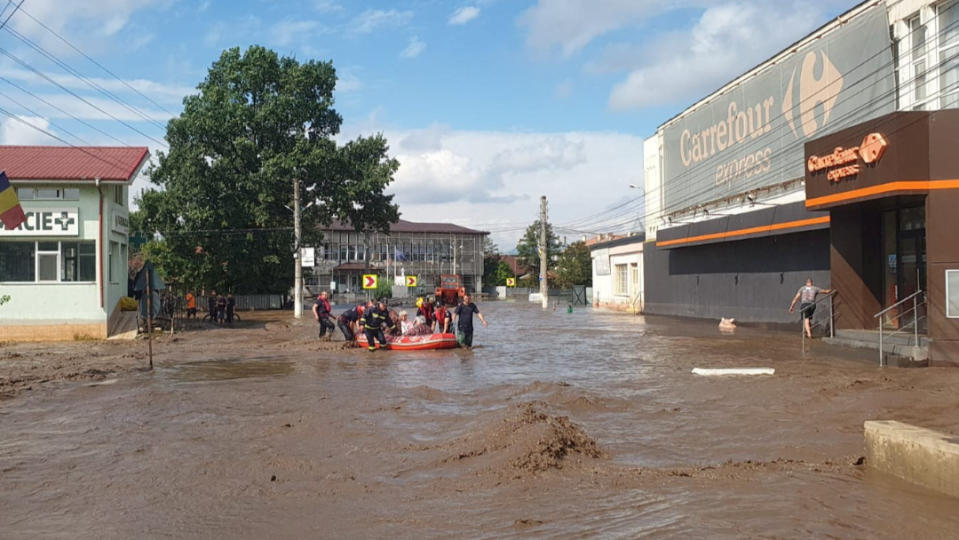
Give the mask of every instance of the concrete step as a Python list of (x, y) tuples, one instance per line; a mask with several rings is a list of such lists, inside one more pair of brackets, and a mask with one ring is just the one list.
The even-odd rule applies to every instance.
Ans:
[[(920, 367), (928, 365), (928, 339), (920, 339), (921, 346), (913, 346), (911, 337), (907, 340), (898, 339), (889, 341), (884, 340), (883, 347), (884, 364), (893, 366), (906, 367)], [(824, 343), (863, 350), (876, 350), (876, 361), (878, 362), (879, 341), (877, 331), (873, 341), (872, 336), (866, 336), (866, 339), (858, 339), (847, 334), (841, 334), (837, 331), (837, 336), (833, 338), (827, 337), (823, 339)]]
[[(865, 344), (874, 344), (875, 348), (878, 348), (879, 342), (879, 334), (878, 330), (852, 330), (844, 329), (836, 331), (834, 338), (861, 342)], [(894, 334), (884, 331), (883, 336), (883, 341), (884, 345), (907, 345), (911, 346), (915, 345), (914, 340), (914, 334), (911, 332), (902, 332)], [(918, 346), (927, 347), (929, 339), (920, 333)]]
[(136, 338), (137, 334), (137, 312), (121, 312), (117, 314), (108, 332), (108, 339), (115, 340), (131, 340)]

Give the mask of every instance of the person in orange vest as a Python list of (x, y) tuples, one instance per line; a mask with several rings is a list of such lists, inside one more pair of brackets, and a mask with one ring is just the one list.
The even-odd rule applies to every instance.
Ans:
[(185, 298), (186, 299), (187, 317), (188, 319), (192, 318), (196, 318), (197, 312), (196, 298), (192, 291), (188, 291)]

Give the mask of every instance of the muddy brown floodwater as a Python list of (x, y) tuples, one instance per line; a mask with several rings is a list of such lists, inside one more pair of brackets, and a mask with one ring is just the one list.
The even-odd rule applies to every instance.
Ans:
[[(145, 364), (144, 342), (0, 346), (0, 387), (9, 398), (0, 401), (0, 538), (36, 538), (577, 537), (959, 537), (959, 502), (856, 465), (863, 453), (863, 420), (894, 419), (959, 434), (959, 369), (881, 369), (818, 346), (808, 360), (800, 356), (798, 334), (743, 328), (725, 336), (711, 323), (627, 316), (580, 309), (571, 314), (518, 303), (482, 303), (490, 328), (477, 328), (475, 351), (386, 352), (344, 351), (315, 341), (312, 321), (295, 325), (286, 313), (253, 314), (238, 328), (191, 331), (155, 342), (157, 368), (152, 373), (131, 368)], [(775, 376), (719, 378), (690, 375), (692, 367), (776, 367)]]

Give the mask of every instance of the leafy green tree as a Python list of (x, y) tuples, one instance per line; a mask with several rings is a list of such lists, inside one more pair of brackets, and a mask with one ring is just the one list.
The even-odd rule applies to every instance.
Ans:
[(507, 262), (500, 260), (492, 277), (490, 284), (497, 286), (505, 286), (507, 278), (515, 277), (512, 269)]
[(496, 272), (501, 261), (501, 256), (495, 243), (488, 237), (485, 237), (483, 250), (484, 262), (483, 284), (486, 286), (495, 286), (500, 284), (496, 282)]
[(198, 93), (184, 98), (184, 113), (169, 122), (166, 136), (170, 151), (158, 153), (158, 164), (149, 170), (151, 181), (161, 188), (143, 193), (131, 222), (147, 233), (159, 232), (163, 240), (148, 242), (143, 251), (167, 277), (175, 277), (188, 285), (247, 292), (277, 292), (287, 290), (292, 282), (294, 246), (292, 224), (293, 178), (299, 178), (304, 245), (320, 241), (319, 227), (336, 219), (350, 222), (358, 229), (385, 231), (400, 216), (391, 195), (383, 194), (399, 165), (388, 156), (388, 143), (382, 135), (359, 138), (340, 146), (333, 140), (343, 121), (332, 105), (336, 76), (331, 62), (301, 62), (256, 45), (242, 52), (237, 48), (224, 51), (198, 86)]
[[(536, 220), (533, 224), (528, 227), (524, 235), (518, 243), (516, 248), (518, 261), (521, 267), (527, 268), (534, 276), (538, 276), (540, 269), (540, 257), (538, 248), (540, 233), (540, 221)], [(561, 251), (561, 245), (558, 236), (553, 233), (551, 224), (547, 223), (546, 228), (547, 244), (546, 248), (547, 260), (547, 270), (552, 270), (555, 266), (556, 258)]]
[(592, 286), (592, 263), (589, 249), (584, 242), (578, 241), (568, 246), (559, 257), (556, 270), (558, 275), (558, 284), (562, 287), (570, 287), (576, 285), (581, 285)]
[(373, 290), (373, 295), (376, 300), (392, 298), (392, 293), (393, 281), (387, 276), (379, 276), (377, 282), (377, 287)]

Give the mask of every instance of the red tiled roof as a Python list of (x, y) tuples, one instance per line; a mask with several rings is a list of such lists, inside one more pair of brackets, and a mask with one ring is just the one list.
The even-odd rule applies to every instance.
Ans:
[[(450, 223), (422, 223), (409, 221), (401, 219), (390, 225), (390, 233), (451, 233), (474, 234), (488, 234), (487, 232), (476, 230)], [(350, 224), (338, 221), (334, 221), (330, 226), (319, 226), (319, 230), (353, 231), (354, 229)]]
[(79, 147), (57, 146), (0, 146), (0, 170), (4, 170), (10, 180), (87, 180), (92, 181), (97, 178), (107, 181), (131, 181), (149, 155), (149, 150), (145, 147)]

